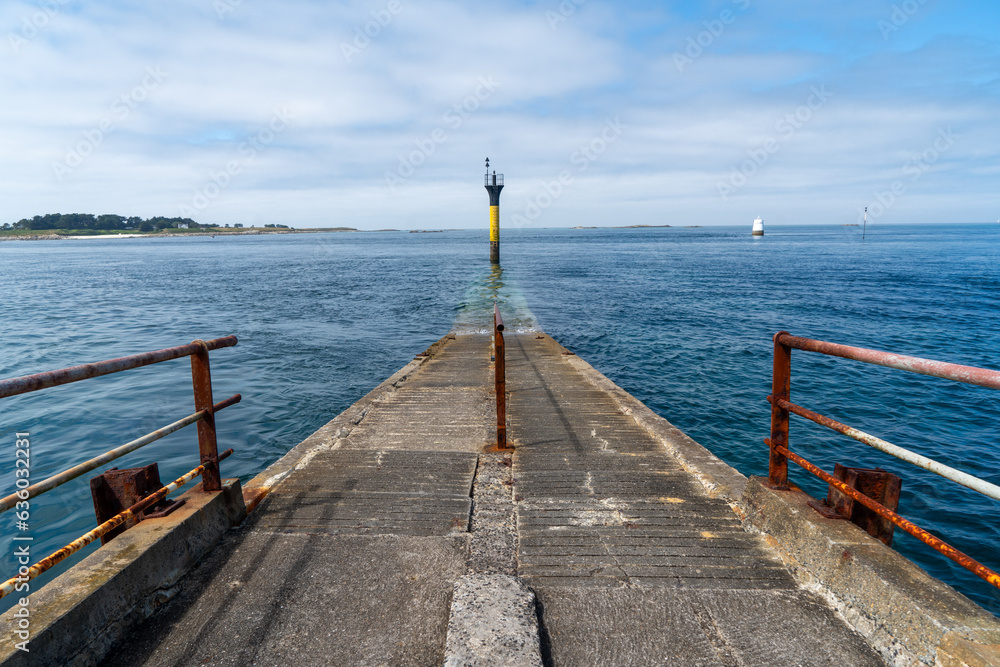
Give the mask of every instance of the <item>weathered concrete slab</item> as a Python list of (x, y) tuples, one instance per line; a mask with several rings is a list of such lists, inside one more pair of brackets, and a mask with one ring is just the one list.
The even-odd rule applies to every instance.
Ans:
[(445, 667), (542, 667), (535, 604), (535, 594), (522, 582), (514, 576), (493, 574), (470, 574), (456, 582), (452, 601), (446, 648)]
[[(328, 422), (244, 485), (244, 495), (248, 511), (252, 511), (271, 489), (292, 473), (305, 467), (316, 455), (342, 446), (346, 437), (378, 403), (385, 400), (405, 382), (409, 380), (428, 360), (428, 356), (419, 356), (399, 370), (346, 410)], [(429, 347), (424, 355), (438, 351), (448, 342), (446, 337)]]
[(490, 401), (492, 382), (489, 355), (489, 337), (472, 335), (444, 339), (419, 371), (396, 391), (386, 395), (386, 399), (375, 404), (367, 418), (358, 424), (345, 444), (346, 448), (370, 448), (427, 450), (437, 449), (478, 453), (491, 438), (490, 419)]
[(205, 494), (199, 484), (181, 496), (186, 503), (167, 517), (145, 520), (100, 548), (31, 596), (31, 640), (28, 653), (16, 650), (13, 630), (18, 626), (11, 610), (3, 615), (4, 642), (0, 645), (0, 665), (91, 665), (103, 658), (113, 645), (173, 596), (180, 578), (221, 540), (226, 532), (246, 516), (239, 480), (225, 480), (221, 493)]
[(717, 666), (746, 665), (873, 666), (885, 664), (855, 633), (845, 633), (843, 623), (818, 601), (802, 597), (797, 591), (674, 590), (665, 588), (613, 588), (537, 586), (541, 614), (543, 656), (550, 665), (653, 666)]
[(761, 479), (752, 477), (746, 487), (743, 502), (748, 524), (763, 533), (785, 559), (799, 581), (822, 591), (883, 655), (891, 655), (899, 664), (978, 665), (1000, 665), (1000, 620), (951, 588), (849, 522), (825, 519), (806, 504), (811, 498), (801, 491), (775, 492), (766, 487)]
[(142, 665), (439, 665), (443, 661), (452, 586), (465, 572), (467, 537), (447, 538), (334, 536), (302, 534), (277, 534), (250, 528), (230, 537), (185, 582), (176, 599), (135, 634), (105, 664), (110, 666), (135, 667)]
[(490, 452), (480, 455), (473, 490), (474, 511), (472, 516), (469, 566), (471, 573), (515, 575), (517, 570), (517, 528), (512, 489), (513, 481), (511, 472), (512, 457), (506, 452)]
[[(423, 450), (433, 448), (446, 448), (453, 451), (478, 452), (489, 439), (488, 418), (486, 412), (488, 404), (485, 381), (479, 389), (465, 388), (421, 388), (407, 387), (375, 406), (368, 418), (359, 424), (346, 444), (349, 448), (369, 448), (374, 441), (387, 448)], [(442, 369), (429, 363), (427, 371)]]
[[(508, 384), (512, 399), (510, 434), (517, 444), (514, 469), (519, 539), (519, 573), (531, 582), (537, 578), (572, 586), (578, 578), (597, 577), (615, 579), (620, 585), (643, 586), (655, 585), (681, 586), (693, 579), (702, 579), (699, 585), (752, 587), (758, 581), (761, 588), (794, 587), (793, 581), (779, 560), (768, 554), (756, 537), (747, 534), (726, 502), (709, 496), (647, 432), (626, 416), (608, 394), (597, 390), (570, 364), (550, 339), (531, 336), (510, 336), (508, 344)], [(640, 544), (647, 550), (629, 554), (620, 548)], [(733, 558), (731, 550), (743, 551), (741, 557)]]
[(713, 497), (648, 430), (629, 416), (615, 396), (598, 389), (579, 368), (580, 363), (547, 337), (507, 336), (507, 386), (511, 393), (509, 434), (517, 445), (513, 468), (519, 539), (518, 574), (531, 584), (540, 600), (544, 656), (551, 665), (880, 665), (884, 661), (819, 598), (799, 588), (775, 553), (758, 537), (747, 533), (725, 498)]
[(255, 527), (283, 532), (307, 532), (337, 534), (443, 535), (453, 531), (468, 532), (471, 511), (471, 488), (478, 458), (473, 452), (377, 450), (340, 450), (322, 453), (313, 458), (308, 466), (274, 489), (254, 517)]

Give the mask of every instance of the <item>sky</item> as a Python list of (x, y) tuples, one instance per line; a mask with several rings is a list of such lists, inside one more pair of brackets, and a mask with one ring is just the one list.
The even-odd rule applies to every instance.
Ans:
[(55, 212), (190, 217), (202, 223), (410, 229), (487, 227), (489, 198), (483, 186), (484, 159), (506, 179), (501, 201), (501, 228), (643, 225), (749, 225), (758, 214), (769, 224), (855, 224), (868, 206), (869, 223), (987, 222), (1000, 219), (1000, 2), (924, 0), (629, 2), (574, 0), (468, 2), (395, 0), (324, 2), (317, 0), (173, 0), (166, 2), (66, 0), (5, 0), (0, 5), (0, 146), (0, 223)]

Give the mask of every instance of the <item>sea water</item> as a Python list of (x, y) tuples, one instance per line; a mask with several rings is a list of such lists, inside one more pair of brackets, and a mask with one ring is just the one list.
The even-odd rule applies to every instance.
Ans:
[[(453, 328), (459, 332), (488, 331), (494, 299), (499, 301), (509, 330), (544, 330), (744, 474), (766, 475), (772, 336), (776, 331), (970, 365), (1000, 368), (1000, 225), (872, 226), (863, 239), (858, 227), (768, 226), (766, 237), (751, 237), (749, 227), (558, 230), (504, 229), (501, 266), (489, 265), (486, 230), (424, 234), (389, 232), (0, 243), (0, 377), (11, 377), (232, 334), (239, 336), (239, 346), (210, 354), (216, 401), (240, 392), (244, 401), (217, 416), (220, 449), (235, 448), (222, 473), (247, 480)], [(1000, 483), (1000, 393), (796, 350), (792, 358), (792, 401), (995, 483)], [(183, 359), (0, 401), (0, 494), (14, 490), (16, 432), (31, 433), (31, 480), (41, 479), (193, 412), (189, 363)], [(829, 471), (836, 464), (884, 468), (903, 477), (901, 513), (992, 568), (1000, 568), (1000, 503), (793, 416), (790, 448)], [(59, 548), (95, 525), (87, 475), (32, 501), (28, 530), (18, 531), (12, 511), (0, 516), (0, 576), (16, 571), (13, 536), (31, 535), (33, 562)], [(893, 547), (992, 611), (1000, 614), (1000, 593), (898, 529)], [(197, 466), (197, 432), (192, 426), (112, 463), (122, 468), (158, 462), (162, 481), (171, 480)], [(825, 485), (792, 464), (790, 479), (819, 497)]]

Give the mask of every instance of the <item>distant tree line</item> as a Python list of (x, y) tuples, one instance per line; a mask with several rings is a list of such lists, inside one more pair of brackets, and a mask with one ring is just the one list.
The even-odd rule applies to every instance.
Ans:
[(160, 216), (146, 219), (134, 216), (128, 217), (110, 214), (96, 216), (92, 214), (64, 214), (57, 213), (22, 219), (12, 225), (6, 222), (0, 229), (40, 230), (64, 229), (71, 230), (127, 230), (150, 231), (187, 226), (187, 228), (219, 228), (218, 224), (199, 223), (189, 218), (168, 218)]

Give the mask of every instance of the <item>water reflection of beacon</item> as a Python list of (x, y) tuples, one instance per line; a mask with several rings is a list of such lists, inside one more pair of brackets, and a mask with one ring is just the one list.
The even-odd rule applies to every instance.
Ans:
[(493, 263), (499, 263), (499, 206), (500, 194), (504, 184), (504, 178), (503, 174), (497, 175), (494, 169), (491, 177), (489, 169), (489, 160), (487, 156), (486, 163), (485, 185), (490, 197), (490, 261)]
[(758, 216), (753, 222), (752, 232), (752, 236), (763, 236), (764, 234), (763, 223), (762, 218)]

